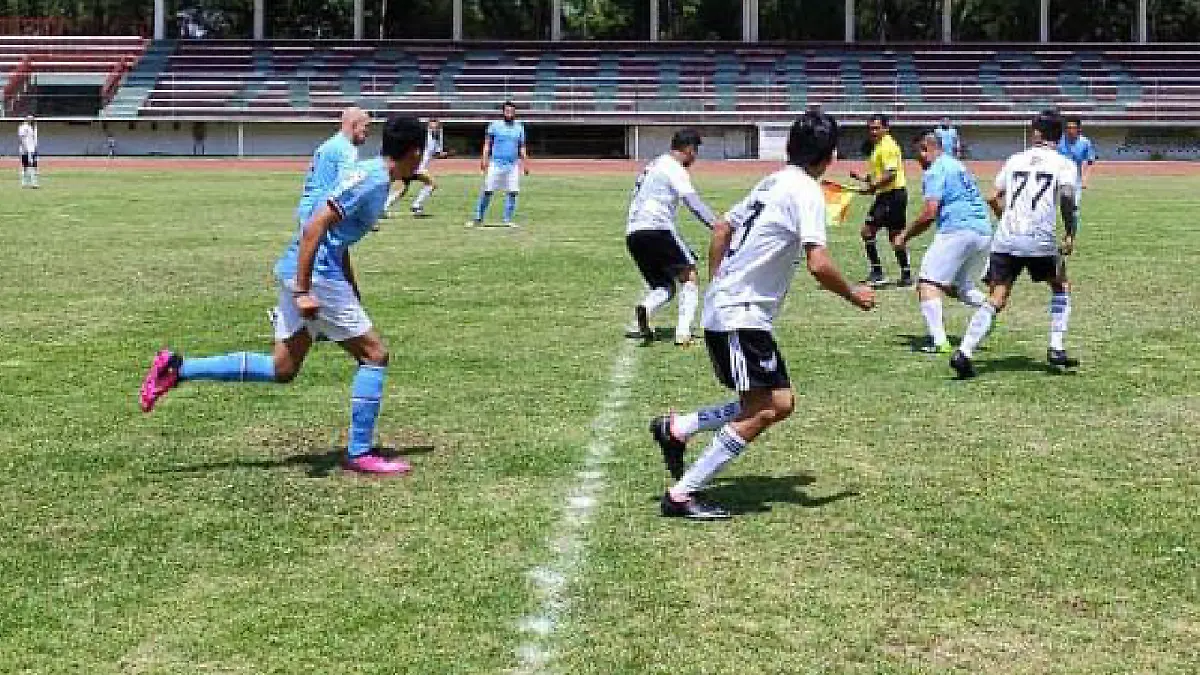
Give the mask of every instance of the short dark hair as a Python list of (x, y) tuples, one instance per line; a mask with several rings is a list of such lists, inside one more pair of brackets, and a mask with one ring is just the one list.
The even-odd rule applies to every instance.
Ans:
[(1074, 124), (1081, 127), (1082, 123), (1081, 117), (1075, 115), (1066, 117), (1065, 122), (1068, 124)]
[(924, 129), (913, 140), (913, 146), (919, 150), (922, 149), (926, 142), (930, 142), (934, 143), (936, 147), (942, 148), (942, 141), (934, 129)]
[(1063, 119), (1059, 111), (1052, 109), (1048, 109), (1042, 111), (1036, 115), (1032, 121), (1032, 128), (1040, 133), (1043, 139), (1050, 142), (1056, 142), (1061, 139), (1063, 131)]
[(670, 147), (671, 150), (681, 150), (687, 147), (694, 147), (698, 148), (702, 143), (701, 136), (698, 131), (692, 128), (685, 128), (677, 131), (672, 137)]
[(837, 147), (839, 135), (838, 125), (834, 117), (822, 112), (808, 111), (795, 120), (789, 132), (786, 149), (789, 164), (801, 167), (811, 166), (829, 160)]
[(517, 108), (516, 103), (511, 100), (505, 100), (502, 104), (501, 109), (511, 107), (515, 109)]
[(408, 116), (396, 116), (387, 120), (382, 135), (382, 146), (381, 155), (398, 160), (413, 149), (423, 150), (426, 138), (426, 126), (414, 117)]
[(868, 121), (868, 124), (878, 123), (885, 128), (890, 128), (890, 119), (886, 114), (876, 113), (871, 116)]

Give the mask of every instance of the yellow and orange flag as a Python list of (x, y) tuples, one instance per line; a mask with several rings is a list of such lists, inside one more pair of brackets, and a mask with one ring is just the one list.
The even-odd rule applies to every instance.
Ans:
[(841, 225), (845, 222), (852, 200), (859, 192), (852, 188), (824, 179), (821, 183), (826, 205), (827, 219), (827, 226)]

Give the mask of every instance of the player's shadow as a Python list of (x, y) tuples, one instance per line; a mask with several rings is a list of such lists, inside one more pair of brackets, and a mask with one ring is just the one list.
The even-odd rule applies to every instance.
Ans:
[[(154, 470), (149, 473), (177, 473), (181, 474), (200, 473), (233, 469), (251, 469), (274, 470), (294, 468), (303, 468), (309, 477), (318, 478), (328, 477), (341, 468), (345, 455), (345, 447), (329, 449), (323, 452), (304, 452), (307, 448), (297, 449), (296, 453), (277, 458), (236, 460), (186, 465)], [(415, 444), (406, 446), (383, 445), (373, 447), (371, 451), (388, 458), (432, 453), (436, 448), (430, 444)]]
[(974, 360), (977, 373), (981, 375), (993, 372), (1037, 372), (1053, 374), (1059, 373), (1045, 361), (1031, 358), (1025, 355), (1013, 355), (995, 359)]
[(814, 476), (807, 474), (784, 476), (764, 476), (760, 475), (736, 476), (720, 480), (704, 491), (704, 496), (735, 514), (770, 512), (773, 504), (793, 504), (806, 508), (817, 508), (860, 494), (852, 490), (844, 490), (823, 497), (812, 497), (803, 489), (816, 481)]
[[(903, 345), (913, 352), (921, 352), (922, 348), (928, 343), (929, 338), (925, 335), (903, 334), (895, 335), (896, 339), (896, 344)], [(958, 344), (961, 340), (961, 336), (948, 335), (951, 344)], [(984, 351), (981, 346), (980, 351)]]

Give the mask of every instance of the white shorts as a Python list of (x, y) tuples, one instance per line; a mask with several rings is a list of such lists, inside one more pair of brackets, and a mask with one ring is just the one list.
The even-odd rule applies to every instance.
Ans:
[(292, 282), (280, 283), (278, 304), (275, 309), (275, 327), (274, 336), (277, 341), (287, 340), (301, 330), (306, 328), (314, 339), (322, 335), (334, 342), (342, 342), (368, 333), (372, 327), (372, 323), (348, 282), (325, 279), (314, 276), (312, 280), (312, 292), (319, 302), (317, 318), (310, 320), (303, 318), (293, 296)]
[(515, 193), (519, 191), (519, 183), (520, 171), (516, 165), (506, 168), (500, 167), (495, 164), (489, 164), (484, 184), (484, 191), (489, 192), (502, 191)]
[(990, 252), (991, 237), (969, 230), (960, 230), (947, 233), (938, 233), (923, 258), (919, 276), (920, 280), (961, 289), (972, 288), (981, 277)]

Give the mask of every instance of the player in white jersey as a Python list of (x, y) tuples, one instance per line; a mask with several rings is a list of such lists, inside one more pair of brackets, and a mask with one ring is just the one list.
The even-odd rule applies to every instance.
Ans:
[[(436, 183), (430, 171), (430, 165), (433, 159), (444, 157), (443, 132), (439, 120), (433, 119), (427, 123), (427, 136), (425, 148), (420, 164), (412, 179), (423, 184), (412, 204), (410, 209), (413, 217), (425, 217), (424, 205), (437, 187)], [(386, 208), (389, 213), (392, 205), (407, 193), (411, 181), (407, 181), (401, 190), (393, 192), (388, 199)]]
[[(772, 327), (802, 256), (817, 283), (866, 311), (876, 304), (871, 288), (849, 286), (826, 248), (826, 205), (818, 180), (836, 158), (838, 124), (827, 114), (811, 111), (798, 118), (790, 130), (787, 145), (788, 165), (763, 180), (715, 226), (709, 253), (710, 272), (715, 273), (706, 294), (703, 323), (709, 355), (720, 383), (737, 392), (738, 399), (683, 415), (669, 414), (651, 420), (650, 431), (661, 449), (668, 470), (676, 483), (663, 495), (660, 505), (663, 516), (707, 520), (729, 518), (729, 512), (694, 497), (723, 467), (769, 427), (787, 418), (794, 408), (794, 396), (785, 364), (772, 335)], [(698, 459), (684, 472), (684, 456), (687, 440), (703, 429), (718, 431)]]
[(21, 187), (38, 188), (38, 133), (35, 118), (31, 115), (26, 117), (24, 121), (18, 128), (18, 148), (21, 164)]
[(684, 346), (692, 343), (692, 326), (699, 299), (696, 278), (696, 257), (676, 229), (675, 216), (678, 203), (682, 201), (699, 221), (711, 230), (716, 219), (710, 208), (701, 200), (691, 182), (688, 169), (695, 161), (701, 142), (700, 134), (692, 129), (682, 129), (673, 136), (670, 151), (649, 163), (638, 177), (628, 211), (626, 234), (627, 247), (649, 289), (645, 297), (635, 308), (636, 330), (629, 333), (630, 337), (641, 337), (647, 344), (655, 339), (650, 317), (674, 296), (676, 279), (680, 286), (675, 344)]
[[(1064, 259), (1073, 252), (1078, 223), (1076, 206), (1078, 174), (1073, 162), (1057, 153), (1056, 146), (1063, 133), (1063, 119), (1057, 111), (1048, 110), (1035, 117), (1032, 126), (1033, 147), (1009, 158), (995, 180), (996, 193), (989, 203), (1001, 220), (993, 239), (987, 279), (990, 287), (988, 302), (982, 305), (972, 319), (960, 347), (952, 355), (950, 365), (962, 379), (976, 375), (972, 359), (975, 351), (990, 329), (995, 316), (1007, 305), (1015, 279), (1026, 269), (1034, 282), (1046, 282), (1051, 286), (1049, 348), (1046, 356), (1050, 367), (1059, 372), (1078, 366), (1078, 362), (1068, 356), (1064, 343), (1070, 312), (1070, 288)], [(1066, 234), (1060, 247), (1057, 237), (1057, 219), (1061, 212)]]

